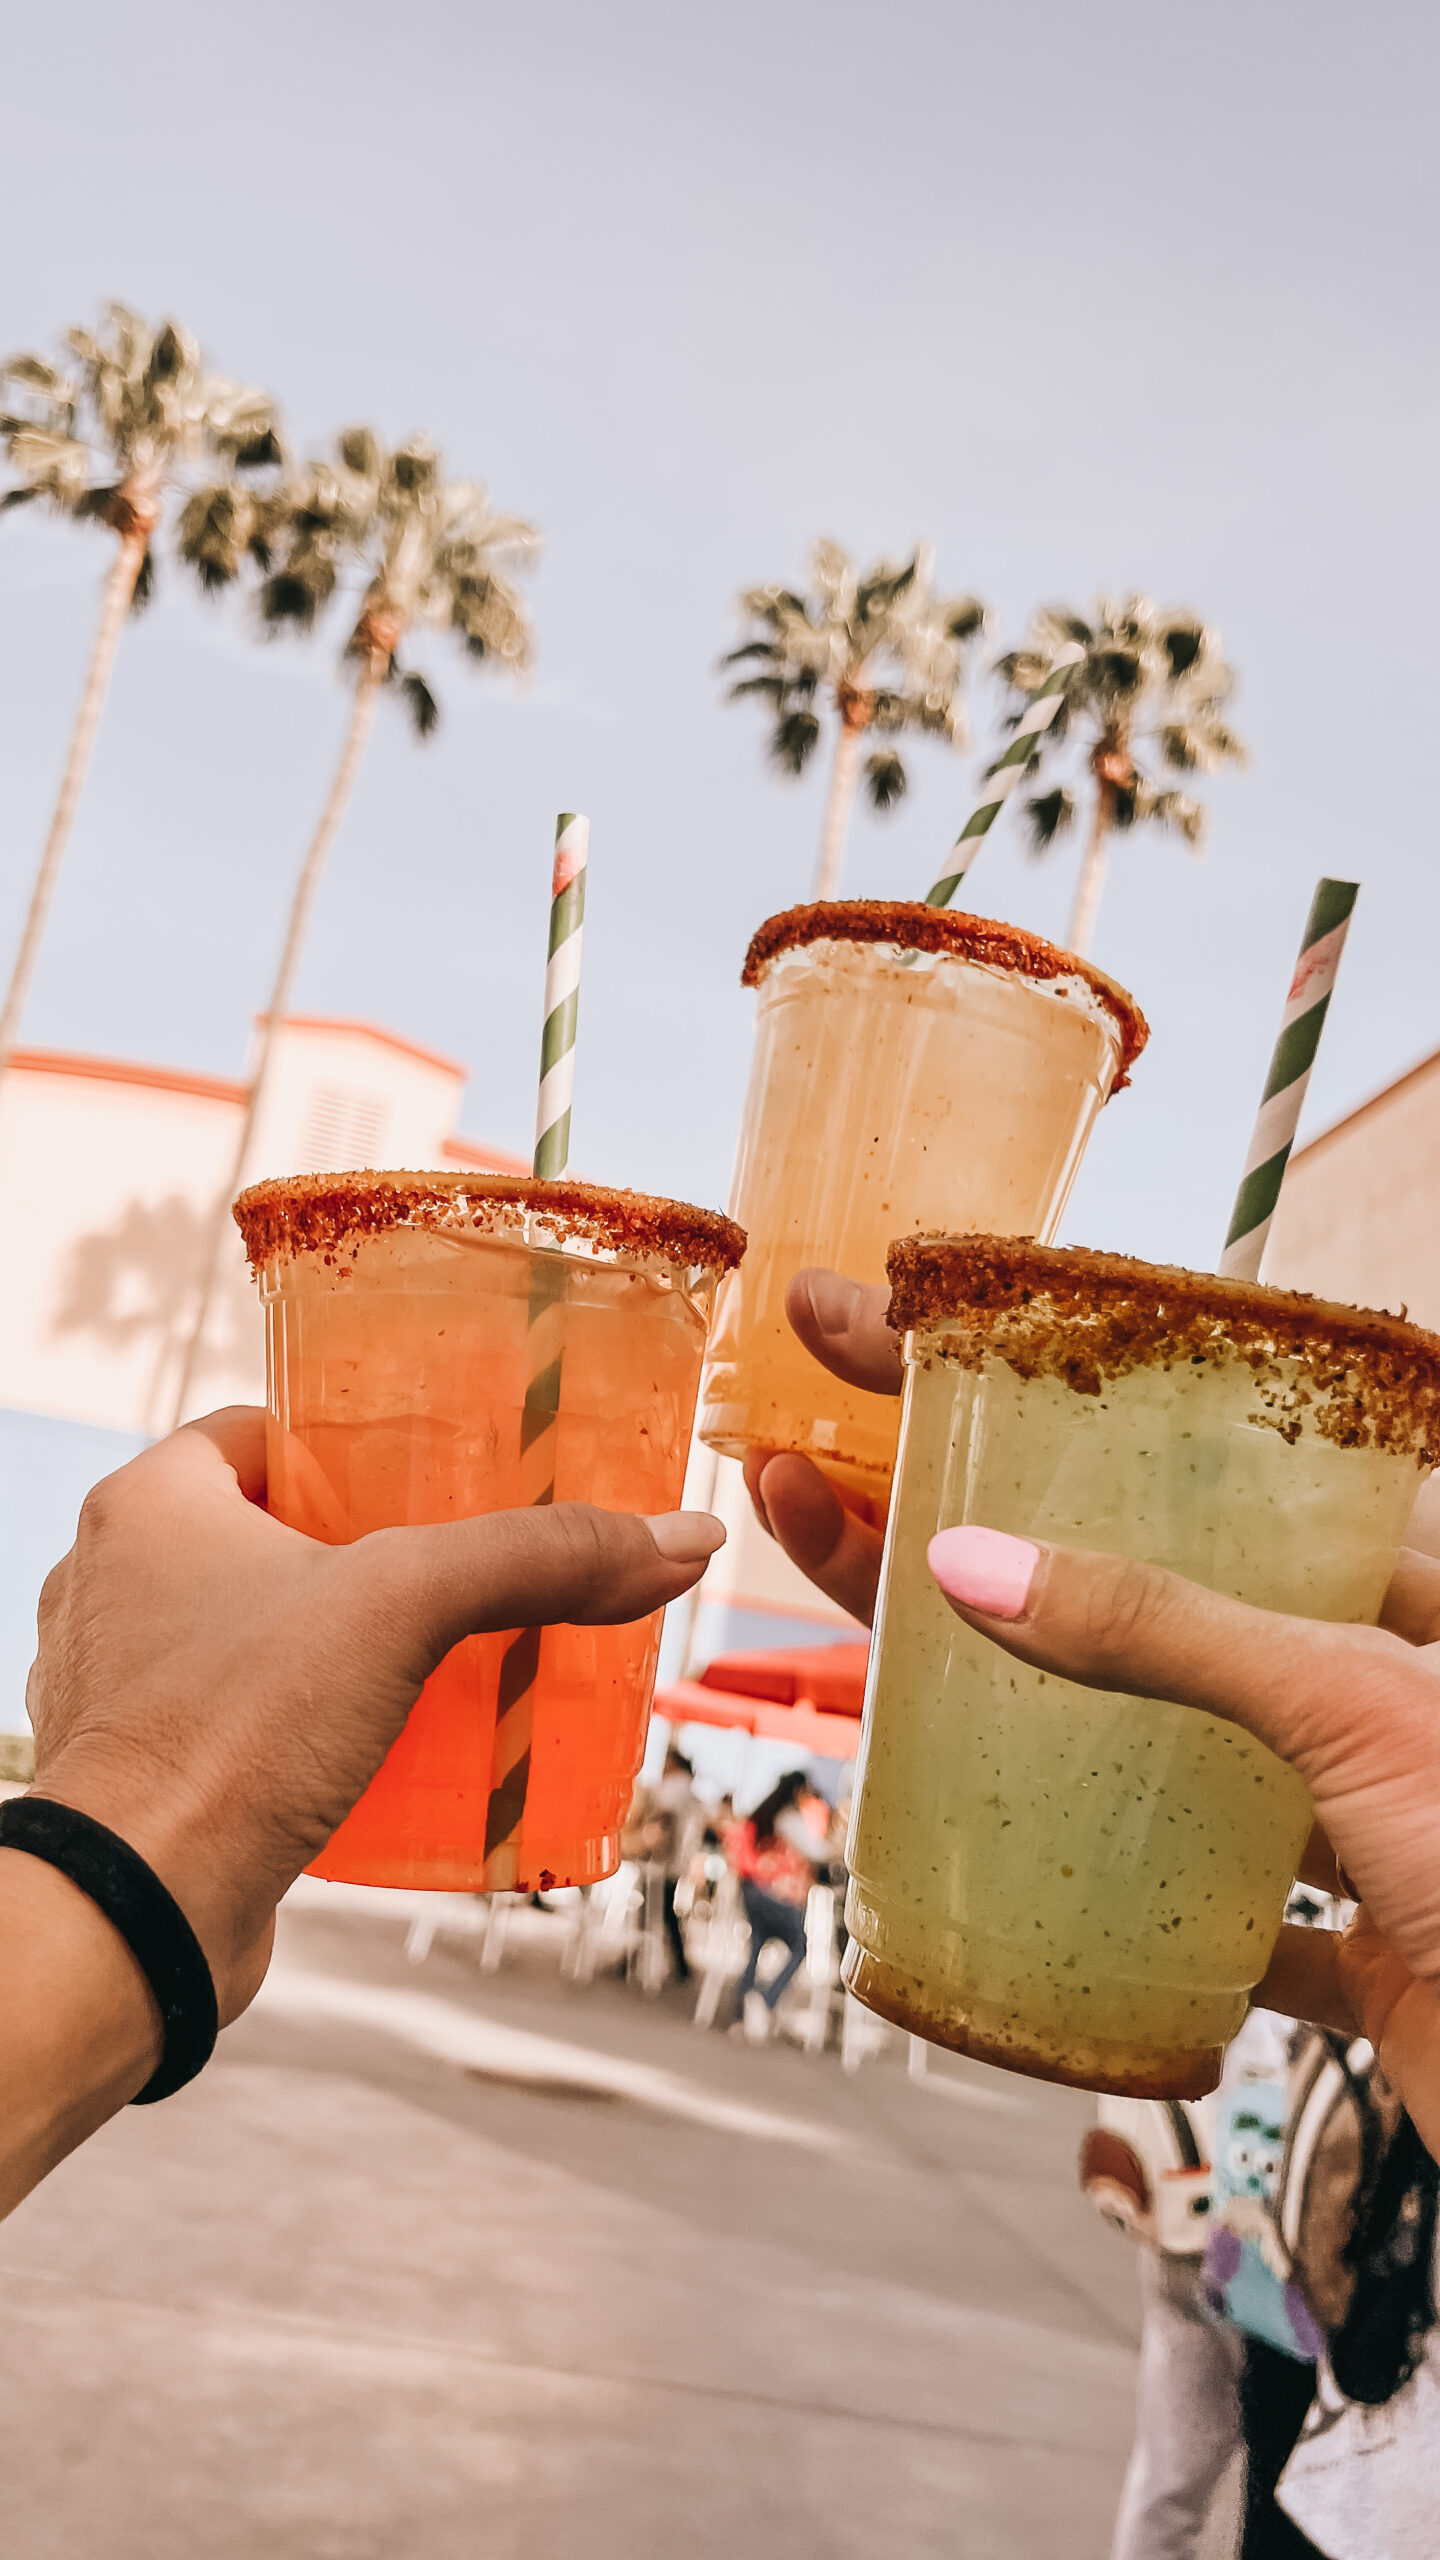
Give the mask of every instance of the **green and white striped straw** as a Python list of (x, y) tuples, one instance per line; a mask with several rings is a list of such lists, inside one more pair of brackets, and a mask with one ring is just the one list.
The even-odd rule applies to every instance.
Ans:
[(1219, 1268), (1220, 1275), (1256, 1282), (1292, 1146), (1358, 891), (1358, 883), (1322, 878), (1317, 885), (1285, 1007)]
[(925, 903), (948, 907), (998, 815), (1028, 768), (1036, 739), (1050, 727), (1060, 710), (1068, 672), (1085, 658), (1082, 645), (1069, 641), (1058, 650), (1051, 673), (1028, 704), (1007, 747), (989, 771), (987, 795), (972, 813), (952, 849), (947, 870), (928, 890)]
[(589, 830), (587, 817), (565, 812), (557, 820), (549, 933), (540, 1081), (533, 1169), (535, 1176), (553, 1178), (563, 1173), (568, 1162)]
[[(586, 817), (566, 812), (557, 817), (534, 1169), (536, 1178), (558, 1178), (568, 1163), (589, 826)], [(481, 1890), (510, 1891), (518, 1885), (534, 1733), (535, 1695), (542, 1661), (542, 1629), (519, 1629), (507, 1645), (500, 1664)], [(527, 1320), (527, 1381), (520, 1421), (521, 1500), (533, 1508), (554, 1502), (563, 1363), (566, 1273), (563, 1253), (535, 1248)]]

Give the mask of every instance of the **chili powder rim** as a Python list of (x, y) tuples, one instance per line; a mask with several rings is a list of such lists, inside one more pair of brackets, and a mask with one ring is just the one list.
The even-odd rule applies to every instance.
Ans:
[(412, 1226), (437, 1232), (460, 1225), (506, 1233), (529, 1212), (540, 1213), (561, 1238), (577, 1237), (621, 1253), (663, 1256), (679, 1269), (710, 1267), (719, 1274), (737, 1266), (745, 1250), (745, 1230), (719, 1212), (643, 1193), (571, 1180), (469, 1172), (363, 1170), (269, 1178), (242, 1191), (231, 1210), (255, 1270), (277, 1257), (316, 1251), (324, 1256), (358, 1239)]
[(1090, 1318), (1096, 1338), (1086, 1353), (1102, 1371), (1116, 1371), (1153, 1358), (1197, 1357), (1201, 1348), (1233, 1350), (1240, 1358), (1301, 1356), (1361, 1367), (1373, 1381), (1428, 1412), (1430, 1428), (1440, 1437), (1440, 1336), (1390, 1311), (1359, 1308), (1298, 1292), (1077, 1247), (1044, 1246), (1028, 1238), (931, 1234), (904, 1237), (889, 1248), (890, 1324), (901, 1333), (976, 1316), (1028, 1319), (1038, 1339)]
[(1085, 960), (1020, 928), (995, 919), (915, 901), (844, 900), (809, 902), (771, 916), (759, 926), (748, 947), (741, 977), (742, 986), (757, 987), (771, 963), (786, 951), (829, 940), (888, 944), (931, 953), (946, 952), (1043, 983), (1067, 977), (1082, 981), (1116, 1024), (1121, 1052), (1114, 1091), (1129, 1081), (1129, 1071), (1149, 1040), (1149, 1024), (1129, 992)]

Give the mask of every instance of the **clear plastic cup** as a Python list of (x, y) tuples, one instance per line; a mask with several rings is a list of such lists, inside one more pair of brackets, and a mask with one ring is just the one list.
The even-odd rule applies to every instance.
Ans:
[(1356, 1624), (1375, 1621), (1416, 1493), (1440, 1444), (1440, 1340), (1403, 1322), (1240, 1282), (1001, 1239), (917, 1238), (892, 1254), (893, 1320), (907, 1331), (904, 1412), (850, 1841), (848, 1988), (877, 2012), (924, 2038), (1039, 2077), (1137, 2097), (1196, 2097), (1216, 2085), (1222, 2057), (1272, 1952), (1312, 1811), (1304, 1783), (1242, 1729), (1168, 1703), (1094, 1692), (1026, 1667), (966, 1627), (945, 1604), (925, 1565), (934, 1532), (960, 1522), (1147, 1559), (1265, 1609)]
[(730, 1208), (748, 1235), (745, 1264), (722, 1284), (702, 1391), (701, 1438), (729, 1455), (754, 1447), (805, 1452), (839, 1483), (883, 1503), (893, 1467), (898, 1418), (889, 1402), (843, 1386), (808, 1357), (784, 1317), (785, 1288), (798, 1269), (823, 1264), (866, 1283), (883, 1281), (888, 1243), (906, 1233), (937, 1228), (1053, 1235), (1099, 1110), (1143, 1047), (1147, 1028), (1129, 996), (1086, 964), (1011, 926), (920, 904), (849, 901), (805, 906), (768, 920), (751, 943), (743, 979), (758, 989), (752, 1067)]
[[(269, 1509), (288, 1524), (336, 1544), (384, 1527), (452, 1520), (555, 1499), (652, 1514), (675, 1508), (681, 1496), (704, 1342), (717, 1279), (744, 1247), (730, 1221), (682, 1204), (585, 1186), (465, 1175), (364, 1173), (267, 1182), (245, 1193), (235, 1207), (267, 1312)], [(660, 1613), (626, 1626), (554, 1626), (467, 1638), (434, 1673), (380, 1771), (311, 1871), (337, 1880), (441, 1889), (539, 1889), (591, 1882), (613, 1872), (649, 1714), (660, 1632)]]

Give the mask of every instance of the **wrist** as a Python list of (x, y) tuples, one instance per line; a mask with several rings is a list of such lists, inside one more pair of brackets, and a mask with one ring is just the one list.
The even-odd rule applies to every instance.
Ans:
[[(151, 1870), (179, 1906), (199, 1942), (215, 1986), (222, 2025), (239, 2012), (253, 1994), (264, 1968), (255, 1974), (248, 1960), (255, 1931), (227, 1878), (235, 1862), (233, 1826), (228, 1836), (185, 1786), (169, 1777), (159, 1789), (148, 1771), (143, 1786), (91, 1754), (70, 1753), (46, 1764), (30, 1794), (71, 1808), (114, 1832)], [(223, 1860), (216, 1856), (216, 1841), (224, 1837), (231, 1856)]]
[(139, 2092), (158, 2065), (163, 2043), (160, 2016), (144, 1974), (122, 1938), (88, 1896), (56, 1869), (18, 1849), (2, 1848), (0, 1860), (0, 2212), (6, 2212), (64, 2156)]

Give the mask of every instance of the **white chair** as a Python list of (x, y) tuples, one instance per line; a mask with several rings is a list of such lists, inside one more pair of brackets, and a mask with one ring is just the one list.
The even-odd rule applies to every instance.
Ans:
[(573, 1977), (582, 1988), (592, 1983), (598, 1971), (629, 1963), (643, 1928), (643, 1890), (635, 1863), (625, 1860), (614, 1875), (591, 1887), (586, 1896), (574, 1957)]
[(742, 1973), (750, 1941), (738, 1876), (727, 1868), (716, 1887), (699, 1957), (702, 1979), (692, 2023), (698, 2028), (709, 2029), (714, 2024), (725, 1987)]
[(892, 2030), (847, 1991), (844, 1995), (841, 2041), (841, 2070), (850, 2075), (856, 2073), (864, 2062), (880, 2052), (889, 2040)]
[(399, 1906), (410, 1914), (403, 1950), (408, 1961), (417, 1965), (425, 1961), (439, 1935), (484, 1939), (488, 1920), (484, 1897), (463, 1893), (440, 1892), (407, 1894)]
[(827, 2040), (833, 1989), (838, 1977), (835, 1929), (835, 1891), (829, 1884), (815, 1883), (808, 1892), (805, 1917), (806, 1946), (805, 1973), (811, 1991), (801, 2039), (811, 2057), (822, 2054)]

